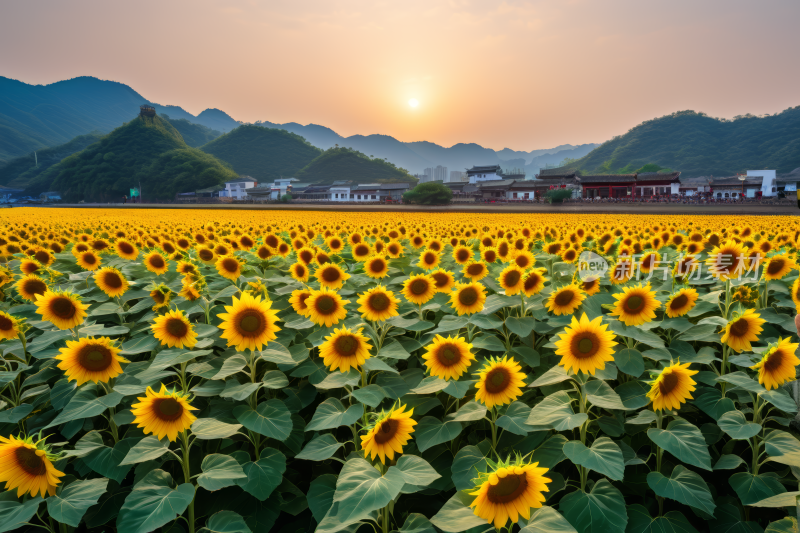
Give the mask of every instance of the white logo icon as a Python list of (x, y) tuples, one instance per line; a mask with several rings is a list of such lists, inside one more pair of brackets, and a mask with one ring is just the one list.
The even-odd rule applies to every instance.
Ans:
[(589, 251), (585, 251), (580, 254), (578, 262), (578, 276), (583, 281), (587, 281), (601, 278), (608, 270), (609, 266), (607, 262), (604, 258), (593, 252)]

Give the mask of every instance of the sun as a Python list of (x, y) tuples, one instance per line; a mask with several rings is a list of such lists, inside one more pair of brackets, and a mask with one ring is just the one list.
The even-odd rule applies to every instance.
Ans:
[(413, 107), (411, 108), (416, 108), (419, 104), (418, 100), (415, 98), (413, 98), (408, 101), (409, 106)]

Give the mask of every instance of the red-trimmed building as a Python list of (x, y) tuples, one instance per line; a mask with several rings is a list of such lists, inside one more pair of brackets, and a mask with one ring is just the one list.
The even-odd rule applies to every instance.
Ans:
[(537, 187), (544, 193), (551, 188), (580, 188), (582, 198), (649, 198), (654, 196), (675, 195), (679, 194), (680, 184), (680, 172), (660, 173), (643, 173), (600, 175), (581, 175), (576, 170), (561, 168), (542, 170), (537, 177)]

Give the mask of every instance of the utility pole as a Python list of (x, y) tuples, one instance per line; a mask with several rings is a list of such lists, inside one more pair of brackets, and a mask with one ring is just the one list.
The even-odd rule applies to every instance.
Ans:
[(36, 151), (34, 151), (35, 159), (35, 163), (37, 169), (38, 167), (38, 157)]
[(140, 203), (142, 203), (142, 192), (141, 181), (139, 181), (139, 193)]

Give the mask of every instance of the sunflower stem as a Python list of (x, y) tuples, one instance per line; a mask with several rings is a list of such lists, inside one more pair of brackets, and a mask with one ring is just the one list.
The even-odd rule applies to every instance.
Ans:
[(497, 413), (497, 409), (494, 405), (490, 410), (491, 416), (490, 424), (492, 436), (492, 449), (497, 455), (497, 432), (496, 425)]
[[(191, 445), (186, 429), (180, 435), (182, 442), (181, 441), (182, 455), (182, 465), (185, 483), (192, 483), (192, 477), (190, 471), (190, 451)], [(189, 533), (195, 533), (195, 519), (194, 496), (188, 507), (188, 513), (189, 517), (187, 522), (189, 527)]]

